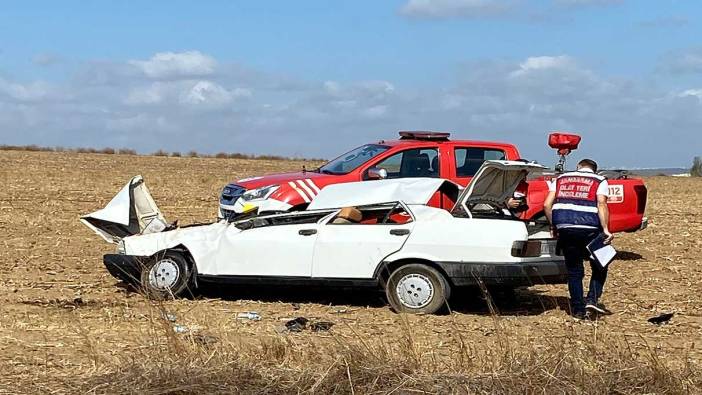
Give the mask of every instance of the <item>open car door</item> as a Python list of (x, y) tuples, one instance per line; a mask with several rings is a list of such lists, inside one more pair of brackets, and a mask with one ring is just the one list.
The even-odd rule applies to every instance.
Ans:
[(112, 243), (117, 243), (123, 238), (130, 235), (152, 233), (163, 231), (168, 225), (149, 192), (141, 175), (135, 176), (130, 180), (108, 204), (102, 209), (81, 217), (81, 222), (91, 229), (106, 241)]
[(549, 169), (544, 166), (534, 162), (497, 160), (492, 160), (484, 162), (470, 182), (462, 192), (453, 208), (451, 213), (463, 212), (472, 217), (471, 208), (478, 204), (489, 205), (497, 208), (503, 207), (507, 198), (512, 197), (521, 182), (526, 180), (528, 176), (542, 173)]

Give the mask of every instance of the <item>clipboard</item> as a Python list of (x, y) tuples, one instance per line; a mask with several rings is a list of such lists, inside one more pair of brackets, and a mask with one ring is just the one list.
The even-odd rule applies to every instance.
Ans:
[(611, 244), (605, 244), (606, 237), (604, 233), (600, 233), (597, 237), (590, 242), (586, 247), (592, 258), (598, 262), (604, 269), (613, 261), (615, 257), (617, 252)]

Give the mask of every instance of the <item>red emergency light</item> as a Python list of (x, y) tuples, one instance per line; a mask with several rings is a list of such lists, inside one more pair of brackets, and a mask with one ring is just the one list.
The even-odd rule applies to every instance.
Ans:
[(553, 132), (549, 135), (548, 145), (552, 148), (556, 149), (560, 158), (555, 168), (556, 172), (560, 173), (564, 172), (565, 168), (566, 156), (576, 149), (577, 149), (582, 137), (573, 133)]
[(581, 140), (581, 136), (575, 134), (558, 132), (554, 132), (549, 135), (548, 145), (552, 148), (557, 149), (559, 155), (568, 155), (572, 151), (578, 148), (578, 146)]
[(409, 139), (412, 140), (427, 140), (444, 141), (448, 141), (450, 134), (449, 132), (422, 131), (421, 131), (399, 131), (400, 139), (405, 140)]

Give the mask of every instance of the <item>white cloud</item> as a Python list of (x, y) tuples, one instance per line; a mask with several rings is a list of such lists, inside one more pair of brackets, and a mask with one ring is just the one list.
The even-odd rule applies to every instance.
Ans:
[(702, 101), (702, 89), (688, 89), (678, 94), (679, 97), (694, 97), (701, 101)]
[(332, 94), (337, 94), (340, 90), (340, 84), (334, 81), (325, 81), (323, 85), (327, 93)]
[(105, 124), (105, 129), (112, 132), (125, 133), (141, 133), (146, 130), (152, 132), (162, 132), (169, 129), (174, 130), (164, 116), (154, 116), (147, 114), (141, 113), (139, 114), (106, 119)]
[(624, 0), (554, 0), (555, 3), (562, 6), (572, 7), (593, 6), (607, 6), (624, 3)]
[(236, 98), (249, 98), (253, 96), (253, 93), (251, 89), (245, 88), (236, 88), (231, 91), (232, 96)]
[(387, 105), (377, 105), (366, 109), (362, 112), (363, 115), (370, 118), (378, 118), (382, 117), (386, 115), (388, 109)]
[(39, 66), (50, 66), (58, 63), (61, 61), (61, 57), (55, 54), (51, 53), (41, 53), (34, 56), (31, 62)]
[(661, 68), (669, 72), (676, 74), (681, 74), (702, 73), (702, 48), (695, 48), (693, 49), (689, 49), (682, 51), (668, 53), (661, 61)]
[(47, 100), (58, 99), (62, 96), (54, 86), (43, 81), (36, 81), (25, 84), (8, 81), (0, 78), (0, 94), (3, 93), (13, 99), (24, 102), (33, 102)]
[(215, 106), (224, 105), (230, 103), (233, 97), (231, 93), (221, 86), (212, 82), (203, 80), (197, 82), (190, 88), (181, 94), (180, 101), (182, 104), (197, 105), (208, 105)]
[(131, 60), (128, 63), (140, 69), (146, 75), (151, 78), (158, 79), (166, 79), (184, 77), (190, 77), (205, 76), (213, 74), (217, 66), (215, 59), (198, 51), (188, 51), (179, 53), (169, 52), (157, 53), (148, 60)]
[(530, 57), (519, 64), (519, 69), (512, 72), (511, 76), (520, 76), (531, 72), (544, 70), (565, 69), (573, 68), (575, 66), (575, 62), (571, 57), (564, 55), (558, 56), (542, 56)]
[(435, 19), (460, 18), (486, 18), (511, 17), (515, 20), (534, 22), (545, 21), (561, 18), (559, 14), (565, 11), (571, 11), (590, 6), (604, 7), (623, 3), (625, 0), (556, 0), (540, 1), (508, 0), (408, 0), (399, 10), (400, 14), (409, 17)]
[(124, 100), (125, 104), (132, 105), (141, 105), (156, 104), (162, 102), (164, 97), (163, 87), (162, 83), (157, 82), (145, 87), (139, 87), (132, 89)]
[(660, 16), (656, 18), (643, 21), (638, 24), (640, 27), (647, 28), (677, 28), (682, 27), (688, 25), (690, 21), (687, 17), (681, 16)]
[(243, 98), (250, 98), (253, 94), (251, 89), (239, 87), (230, 90), (214, 82), (207, 80), (182, 80), (180, 81), (157, 81), (144, 86), (140, 85), (131, 89), (123, 101), (124, 104), (131, 106), (162, 105), (177, 102), (187, 106), (210, 107), (215, 107), (225, 105), (236, 99)]
[(400, 10), (401, 14), (412, 17), (435, 18), (466, 17), (481, 17), (501, 15), (508, 13), (513, 9), (514, 5), (512, 1), (498, 0), (409, 0)]
[[(50, 84), (39, 81), (30, 82), (0, 79), (0, 140), (7, 144), (27, 144), (132, 147), (146, 153), (161, 148), (168, 150), (214, 152), (226, 150), (329, 157), (364, 142), (392, 138), (400, 128), (451, 130), (459, 137), (514, 142), (526, 157), (550, 163), (554, 154), (546, 148), (544, 139), (548, 130), (571, 130), (583, 133), (585, 139), (577, 156), (592, 156), (606, 163), (641, 165), (673, 165), (677, 157), (684, 164), (702, 144), (702, 90), (698, 86), (666, 89), (643, 78), (635, 80), (609, 76), (587, 67), (577, 59), (564, 54), (533, 56), (517, 60), (483, 60), (460, 68), (458, 77), (444, 79), (440, 86), (420, 88), (385, 80), (334, 81), (311, 81), (253, 71), (242, 72), (242, 66), (223, 64), (208, 77), (173, 77), (151, 80), (127, 62), (95, 63), (79, 70), (76, 78)], [(645, 138), (657, 144), (630, 144)]]

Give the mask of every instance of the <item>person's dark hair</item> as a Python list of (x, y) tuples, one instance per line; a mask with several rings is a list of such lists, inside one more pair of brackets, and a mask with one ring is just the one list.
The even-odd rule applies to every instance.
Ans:
[(587, 167), (594, 171), (592, 172), (597, 172), (598, 168), (598, 167), (597, 163), (593, 160), (589, 159), (583, 159), (578, 163), (578, 167)]

